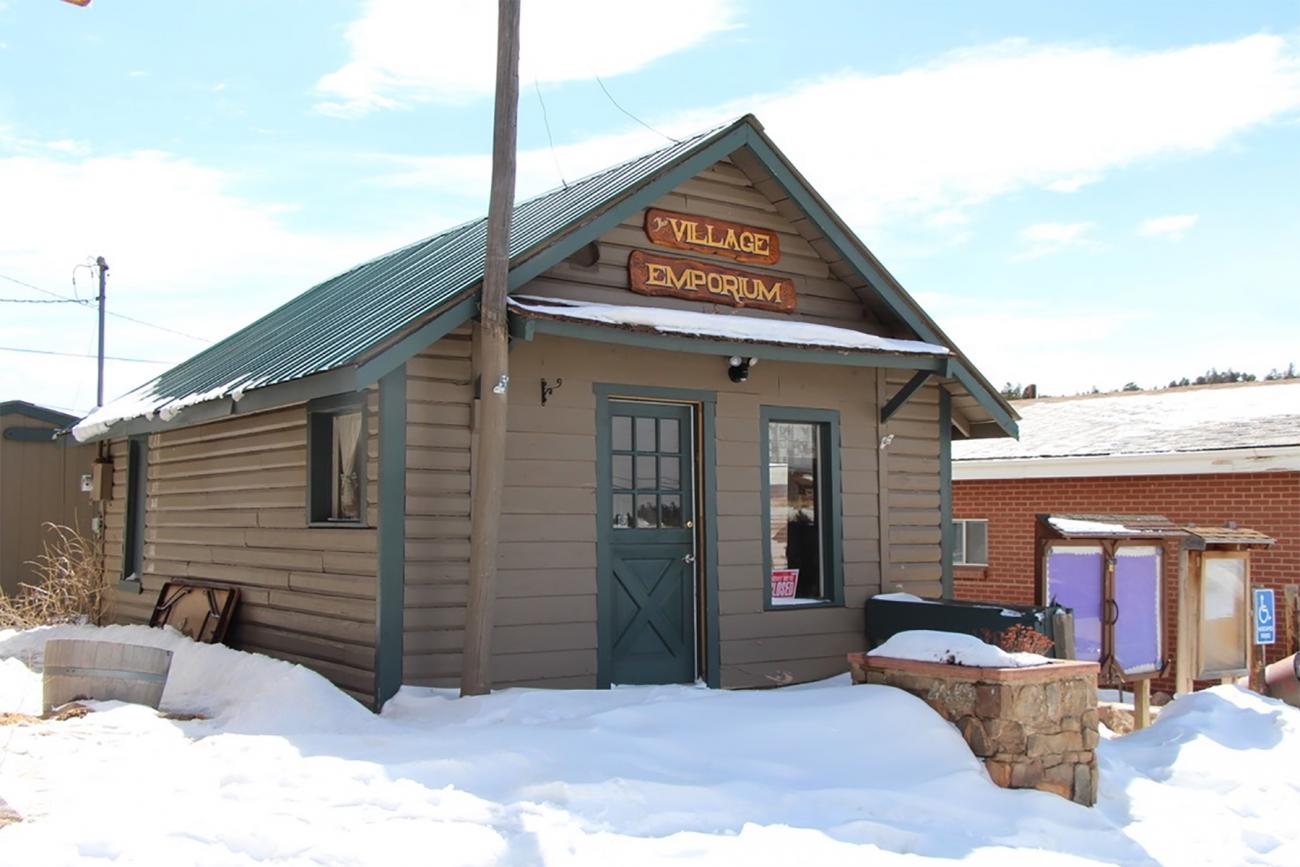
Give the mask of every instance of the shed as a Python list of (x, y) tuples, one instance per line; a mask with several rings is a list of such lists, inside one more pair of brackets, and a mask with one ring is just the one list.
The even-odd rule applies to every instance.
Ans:
[(38, 576), (33, 562), (42, 554), (47, 536), (43, 525), (50, 523), (67, 526), (83, 533), (89, 532), (91, 505), (81, 490), (81, 476), (90, 472), (95, 447), (81, 445), (66, 436), (55, 436), (77, 422), (77, 417), (20, 400), (0, 401), (0, 589), (6, 594), (15, 594), (20, 584), (37, 582)]
[[(952, 592), (945, 551), (952, 438), (1015, 435), (1017, 418), (1006, 402), (798, 173), (751, 115), (516, 205), (511, 239), (509, 415), (492, 674), (496, 685), (603, 687), (619, 683), (704, 682), (713, 687), (766, 686), (818, 678), (843, 670), (846, 653), (863, 647), (863, 602), (884, 588), (933, 595)], [(458, 682), (465, 613), (478, 393), (475, 322), (484, 261), (485, 222), (478, 219), (363, 264), (313, 289), (80, 422), (77, 437), (109, 442), (114, 480), (107, 516), (106, 578), (116, 584), (121, 617), (142, 621), (165, 580), (239, 584), (243, 602), (230, 639), (237, 645), (309, 664), (365, 700), (381, 704), (401, 683), (449, 685)]]

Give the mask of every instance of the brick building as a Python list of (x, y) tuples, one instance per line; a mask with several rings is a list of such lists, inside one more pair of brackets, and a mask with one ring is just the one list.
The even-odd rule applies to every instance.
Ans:
[[(1251, 584), (1275, 588), (1280, 608), (1300, 581), (1300, 382), (1264, 382), (1024, 401), (1014, 404), (1022, 416), (1020, 440), (962, 441), (953, 446), (954, 588), (955, 598), (1029, 604), (1044, 603), (1035, 581), (1034, 547), (1035, 515), (1069, 513), (1164, 515), (1176, 523), (1212, 527), (1231, 523), (1263, 532), (1276, 540), (1276, 545), (1251, 555)], [(1177, 649), (1178, 544), (1169, 542), (1164, 559), (1164, 657), (1173, 659)], [(1264, 651), (1269, 662), (1286, 653), (1286, 630)], [(1171, 688), (1171, 675), (1157, 680), (1157, 688)]]

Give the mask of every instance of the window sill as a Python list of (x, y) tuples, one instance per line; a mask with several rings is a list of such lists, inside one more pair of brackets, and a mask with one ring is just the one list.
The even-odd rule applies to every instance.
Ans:
[(141, 594), (143, 591), (142, 583), (138, 578), (120, 579), (115, 588), (120, 592), (135, 594)]
[(320, 529), (371, 529), (370, 525), (364, 522), (338, 521), (311, 521), (307, 523), (307, 528)]
[(765, 611), (804, 610), (811, 608), (825, 608), (844, 607), (844, 603), (833, 600), (799, 599), (781, 602), (768, 601), (764, 606)]

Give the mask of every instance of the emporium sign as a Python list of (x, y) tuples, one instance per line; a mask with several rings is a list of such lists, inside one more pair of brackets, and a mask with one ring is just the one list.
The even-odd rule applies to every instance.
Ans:
[(635, 249), (629, 256), (629, 283), (633, 291), (646, 295), (675, 297), (699, 301), (791, 313), (795, 306), (794, 286), (789, 279), (781, 276), (738, 269), (682, 258), (658, 255)]
[[(636, 249), (629, 255), (629, 283), (632, 290), (641, 294), (663, 296), (789, 313), (795, 309), (794, 283), (785, 276), (742, 269), (706, 261), (662, 255)], [(645, 213), (645, 231), (648, 239), (658, 246), (728, 258), (743, 263), (774, 265), (780, 260), (780, 238), (775, 231), (719, 219), (650, 208)]]

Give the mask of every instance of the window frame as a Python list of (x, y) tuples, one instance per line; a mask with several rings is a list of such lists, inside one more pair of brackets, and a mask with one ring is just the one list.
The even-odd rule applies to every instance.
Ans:
[[(760, 407), (759, 453), (763, 587), (763, 611), (791, 611), (844, 606), (844, 577), (840, 448), (840, 413), (835, 410), (764, 405)], [(818, 427), (824, 466), (818, 468), (819, 478), (817, 482), (827, 515), (821, 529), (822, 559), (824, 571), (823, 584), (827, 591), (826, 598), (789, 604), (774, 604), (772, 598), (771, 510), (769, 460), (769, 427), (773, 423), (813, 424)]]
[(127, 468), (126, 495), (123, 516), (123, 535), (120, 572), (118, 589), (139, 594), (143, 591), (144, 551), (147, 498), (148, 456), (148, 436), (133, 436), (127, 439)]
[[(952, 518), (952, 532), (953, 546), (951, 554), (951, 562), (954, 567), (969, 568), (987, 568), (989, 556), (988, 518)], [(969, 538), (966, 525), (971, 523), (983, 523), (985, 530), (985, 556), (983, 562), (974, 562), (967, 560), (967, 553)], [(960, 531), (960, 546), (958, 542), (958, 535)], [(957, 559), (960, 553), (961, 560)]]
[[(368, 464), (369, 410), (366, 392), (335, 395), (310, 401), (307, 406), (306, 445), (306, 523), (308, 527), (349, 529), (368, 528)], [(356, 470), (358, 478), (358, 514), (356, 519), (340, 520), (320, 516), (328, 515), (332, 508), (332, 494), (334, 417), (353, 412), (359, 412), (361, 417), (361, 430), (356, 449)]]

